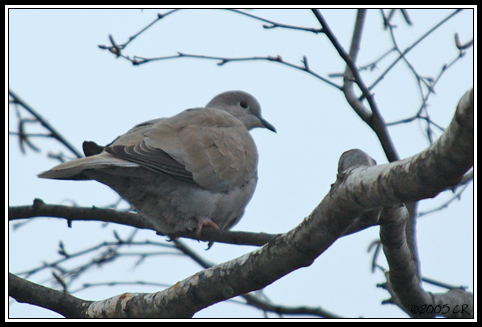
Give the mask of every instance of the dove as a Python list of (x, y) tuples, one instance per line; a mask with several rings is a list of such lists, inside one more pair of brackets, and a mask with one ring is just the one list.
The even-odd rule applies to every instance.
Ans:
[(39, 178), (70, 180), (95, 180), (110, 187), (131, 204), (133, 208), (152, 224), (158, 234), (171, 235), (186, 231), (195, 231), (198, 236), (203, 227), (225, 229), (230, 229), (241, 219), (247, 205), (253, 196), (257, 183), (258, 152), (254, 141), (249, 131), (255, 128), (265, 128), (276, 133), (275, 127), (262, 118), (260, 104), (252, 95), (242, 91), (227, 91), (216, 96), (203, 108), (194, 108), (185, 110), (171, 117), (152, 120), (137, 125), (104, 147), (90, 141), (82, 143), (85, 157), (60, 164), (38, 175)]

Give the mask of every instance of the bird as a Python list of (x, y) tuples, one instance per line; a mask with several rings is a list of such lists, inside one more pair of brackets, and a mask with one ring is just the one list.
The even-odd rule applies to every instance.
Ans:
[(244, 91), (227, 91), (216, 96), (204, 107), (187, 109), (172, 117), (156, 119), (138, 124), (106, 146), (101, 146), (92, 141), (83, 142), (84, 157), (60, 164), (37, 175), (41, 178), (67, 180), (94, 180), (109, 186), (128, 202), (140, 214), (149, 221), (158, 234), (171, 236), (188, 231), (194, 231), (198, 237), (203, 228), (230, 229), (241, 219), (247, 206), (253, 195), (258, 181), (258, 152), (254, 140), (249, 132), (254, 128), (265, 128), (276, 133), (276, 128), (261, 116), (261, 106), (254, 96)]

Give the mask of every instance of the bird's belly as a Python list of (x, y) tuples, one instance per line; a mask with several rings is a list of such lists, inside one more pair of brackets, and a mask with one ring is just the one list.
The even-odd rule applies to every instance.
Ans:
[(102, 173), (91, 177), (112, 188), (126, 200), (141, 214), (152, 223), (154, 227), (159, 234), (171, 235), (188, 230), (195, 230), (199, 224), (197, 218), (209, 218), (221, 229), (229, 229), (237, 223), (244, 213), (244, 209), (254, 193), (257, 181), (256, 176), (240, 187), (234, 187), (225, 192), (215, 192), (204, 189), (194, 183), (157, 172), (152, 172), (142, 168), (128, 168), (138, 170), (140, 174), (122, 172), (114, 175)]

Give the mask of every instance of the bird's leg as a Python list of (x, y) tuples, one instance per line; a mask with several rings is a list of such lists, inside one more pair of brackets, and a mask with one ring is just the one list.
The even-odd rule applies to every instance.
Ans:
[(216, 223), (215, 223), (208, 217), (196, 217), (197, 222), (196, 235), (197, 236), (199, 237), (200, 234), (202, 229), (204, 226), (212, 228), (219, 229), (219, 228)]

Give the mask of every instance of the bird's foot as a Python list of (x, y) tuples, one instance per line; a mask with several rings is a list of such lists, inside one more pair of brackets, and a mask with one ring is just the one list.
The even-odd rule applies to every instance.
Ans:
[(208, 227), (212, 228), (219, 229), (219, 228), (216, 223), (215, 223), (208, 217), (196, 217), (197, 221), (196, 236), (199, 237), (203, 227)]

